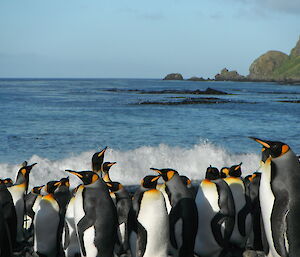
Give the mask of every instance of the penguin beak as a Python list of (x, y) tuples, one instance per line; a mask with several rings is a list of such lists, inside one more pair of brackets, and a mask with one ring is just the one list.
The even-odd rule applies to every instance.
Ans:
[(241, 167), (242, 163), (242, 162), (234, 169), (237, 170)]
[(106, 185), (111, 188), (113, 187), (111, 183), (110, 182), (106, 182)]
[(154, 182), (158, 180), (161, 176), (159, 173), (159, 175), (155, 177), (150, 181), (153, 182)]
[(118, 162), (112, 162), (107, 165), (109, 167), (110, 167), (116, 164)]
[(162, 173), (159, 169), (153, 168), (151, 168), (149, 169), (155, 171), (161, 175), (162, 175)]
[(70, 173), (75, 175), (80, 178), (83, 178), (83, 176), (77, 172), (72, 170), (64, 170)]
[(268, 148), (272, 147), (268, 144), (268, 143), (260, 139), (253, 137), (248, 137), (251, 139), (259, 143), (265, 147)]
[(104, 154), (108, 147), (106, 146), (103, 150), (102, 149), (98, 155), (98, 157), (100, 157)]

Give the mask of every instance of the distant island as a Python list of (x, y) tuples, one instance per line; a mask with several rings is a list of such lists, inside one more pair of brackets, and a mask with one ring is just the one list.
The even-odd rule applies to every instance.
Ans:
[[(243, 81), (247, 82), (252, 81), (268, 82), (291, 83), (300, 84), (300, 37), (296, 45), (291, 51), (289, 55), (279, 51), (269, 51), (262, 55), (258, 58), (250, 65), (249, 70), (249, 75), (245, 76), (241, 75), (236, 71), (230, 71), (226, 68), (222, 69), (221, 72), (215, 75), (214, 79), (205, 79), (202, 77), (192, 77), (186, 80), (193, 81)], [(184, 80), (183, 76), (179, 73), (171, 73), (166, 76), (163, 80)]]

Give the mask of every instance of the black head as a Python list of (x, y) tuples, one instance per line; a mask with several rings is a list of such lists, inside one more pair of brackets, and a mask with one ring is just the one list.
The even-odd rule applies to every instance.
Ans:
[(25, 161), (24, 161), (21, 166), (21, 168), (20, 168), (18, 173), (20, 173), (25, 177), (29, 176), (29, 174), (32, 169), (37, 163), (32, 163), (34, 164), (28, 165), (29, 164)]
[(220, 174), (220, 178), (225, 178), (229, 176), (229, 168), (227, 167), (223, 167), (222, 169), (221, 167)]
[(107, 146), (99, 152), (96, 152), (92, 157), (92, 170), (95, 172), (100, 172), (102, 163), (103, 163), (104, 157), (104, 155), (107, 149)]
[(182, 175), (180, 175), (180, 177), (184, 185), (185, 184), (187, 186), (191, 184), (191, 180), (186, 176)]
[(42, 185), (42, 186), (33, 187), (31, 191), (34, 195), (35, 194), (39, 195), (41, 193), (41, 189), (46, 185)]
[(172, 179), (175, 174), (177, 174), (179, 173), (175, 170), (169, 168), (163, 169), (150, 168), (150, 169), (155, 171), (159, 173), (161, 176), (166, 182)]
[(11, 178), (6, 178), (5, 180), (4, 178), (4, 182), (6, 186), (7, 187), (11, 187), (13, 184), (13, 182)]
[(249, 137), (259, 143), (263, 146), (262, 151), (262, 161), (265, 161), (270, 155), (272, 158), (276, 158), (281, 156), (288, 152), (290, 149), (290, 147), (286, 144), (282, 142), (276, 141), (270, 141), (258, 139), (259, 138)]
[(104, 173), (108, 173), (111, 167), (117, 163), (115, 162), (104, 162), (102, 165), (102, 170)]
[(69, 179), (69, 175), (68, 177), (62, 178), (60, 180), (60, 187), (64, 186), (65, 187), (69, 188), (70, 186)]
[(60, 181), (50, 181), (46, 184), (46, 188), (45, 191), (49, 194), (53, 194), (55, 191), (60, 185)]
[(157, 185), (157, 182), (160, 177), (160, 175), (156, 176), (152, 175), (149, 175), (145, 177), (141, 180), (141, 185), (146, 188), (153, 189), (155, 189)]
[(211, 165), (207, 168), (206, 172), (205, 179), (214, 180), (219, 179), (220, 177), (219, 171), (216, 167), (212, 167)]
[(3, 189), (7, 190), (7, 188), (5, 184), (4, 180), (0, 179), (0, 190), (5, 190)]
[(106, 184), (108, 187), (109, 191), (114, 192), (116, 192), (122, 189), (123, 187), (124, 186), (120, 183), (118, 182), (106, 182)]
[(98, 174), (92, 171), (80, 171), (66, 170), (66, 171), (71, 173), (75, 175), (83, 181), (84, 185), (88, 185), (92, 184), (98, 180), (99, 180), (99, 178)]
[(242, 161), (240, 164), (231, 166), (229, 170), (229, 175), (233, 177), (241, 177), (242, 173), (241, 169)]

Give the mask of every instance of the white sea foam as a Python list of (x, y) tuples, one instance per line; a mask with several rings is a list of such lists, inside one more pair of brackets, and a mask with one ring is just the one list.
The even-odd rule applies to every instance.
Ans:
[[(225, 166), (229, 166), (243, 162), (242, 169), (244, 175), (252, 173), (258, 168), (259, 162), (259, 154), (253, 153), (235, 154), (230, 152), (219, 146), (206, 142), (202, 142), (190, 148), (173, 147), (163, 144), (161, 144), (155, 147), (145, 146), (126, 151), (122, 151), (108, 148), (106, 152), (104, 161), (115, 161), (118, 163), (111, 168), (110, 174), (112, 180), (120, 182), (127, 185), (139, 184), (140, 180), (145, 176), (154, 172), (149, 169), (150, 167), (159, 168), (172, 168), (178, 171), (180, 174), (185, 175), (192, 179), (203, 179), (207, 167), (211, 165), (220, 169)], [(79, 179), (65, 171), (65, 169), (82, 170), (91, 170), (91, 156), (98, 150), (93, 150), (59, 160), (51, 160), (34, 155), (28, 160), (29, 164), (36, 162), (38, 163), (32, 170), (30, 176), (30, 187), (44, 184), (50, 180), (55, 180), (70, 175), (71, 186), (76, 186), (80, 181)], [(0, 178), (11, 177), (14, 179), (19, 166), (4, 163), (0, 163)]]

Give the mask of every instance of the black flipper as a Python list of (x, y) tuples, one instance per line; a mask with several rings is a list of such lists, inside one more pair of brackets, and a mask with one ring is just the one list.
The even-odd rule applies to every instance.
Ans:
[(86, 252), (83, 239), (84, 231), (93, 226), (94, 224), (94, 220), (87, 216), (84, 216), (78, 223), (77, 225), (79, 241), (80, 243), (83, 255), (86, 256)]
[(276, 195), (271, 216), (271, 223), (272, 235), (274, 243), (275, 248), (279, 255), (283, 257), (287, 257), (288, 255), (285, 244), (284, 234), (286, 233), (286, 217), (288, 209), (288, 196), (287, 192), (282, 191), (280, 195)]
[(178, 221), (181, 216), (180, 209), (180, 204), (177, 204), (174, 208), (173, 206), (169, 214), (169, 225), (170, 241), (173, 248), (178, 249), (178, 245), (176, 241), (175, 230), (175, 225), (177, 221)]
[(63, 248), (65, 251), (68, 247), (70, 243), (70, 235), (69, 228), (67, 224), (67, 222), (65, 222), (64, 229), (65, 235)]
[(137, 225), (138, 238), (137, 241), (137, 257), (141, 257), (144, 256), (145, 250), (146, 252), (147, 238), (147, 232), (145, 228), (138, 222)]
[[(220, 209), (219, 214), (213, 219), (216, 224), (214, 229), (216, 229), (217, 230), (212, 230), (216, 240), (220, 246), (224, 247), (228, 246), (228, 243), (234, 228), (235, 218), (235, 207), (233, 197), (230, 188), (226, 182), (223, 180), (219, 179), (214, 181), (217, 187), (219, 197), (218, 204)], [(224, 221), (225, 228), (224, 233), (223, 235), (221, 232), (221, 226)]]
[(240, 211), (238, 214), (237, 218), (238, 224), (238, 228), (240, 233), (244, 238), (246, 235), (246, 220), (248, 215), (251, 215), (251, 200), (249, 196), (249, 188), (245, 183), (245, 181), (243, 181), (245, 190), (245, 201), (246, 201), (245, 205)]
[(227, 241), (225, 241), (222, 232), (222, 223), (225, 222), (225, 221), (227, 217), (220, 213), (217, 213), (211, 221), (211, 229), (214, 237), (216, 241), (220, 246), (224, 248), (227, 247)]

